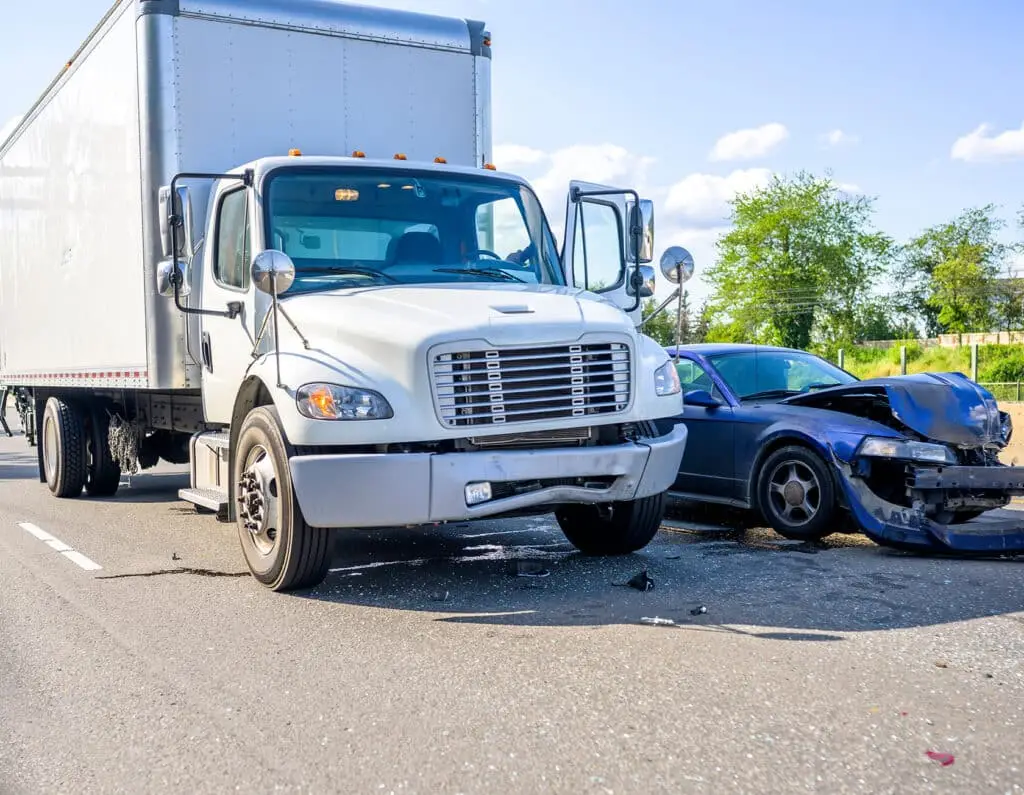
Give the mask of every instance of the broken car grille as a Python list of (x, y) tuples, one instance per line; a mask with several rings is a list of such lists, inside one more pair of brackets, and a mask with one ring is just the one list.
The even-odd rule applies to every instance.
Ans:
[(613, 414), (624, 411), (630, 402), (631, 382), (630, 350), (626, 344), (614, 342), (496, 350), (490, 349), (438, 354), (431, 361), (439, 417), (447, 427), (478, 426)]

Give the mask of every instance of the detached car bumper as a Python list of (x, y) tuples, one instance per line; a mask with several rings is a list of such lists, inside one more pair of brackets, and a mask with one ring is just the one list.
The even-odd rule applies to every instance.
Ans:
[[(909, 549), (977, 554), (1024, 554), (1024, 511), (1001, 509), (990, 510), (969, 521), (956, 524), (945, 524), (934, 521), (921, 510), (891, 503), (875, 494), (862, 479), (853, 475), (851, 467), (837, 461), (841, 484), (852, 515), (865, 535), (880, 544)], [(966, 467), (955, 466), (939, 468), (913, 468), (908, 479), (910, 488), (925, 491), (977, 491), (998, 492), (1006, 495), (1020, 493), (1024, 488), (1024, 467)]]
[[(453, 453), (325, 455), (296, 456), (289, 461), (294, 491), (307, 523), (316, 527), (347, 528), (383, 527), (475, 519), (514, 511), (570, 503), (603, 503), (638, 499), (666, 491), (676, 478), (687, 440), (686, 427), (679, 423), (668, 434), (641, 442), (598, 447)], [(495, 494), (491, 500), (473, 505), (467, 504), (466, 485), (489, 482)]]

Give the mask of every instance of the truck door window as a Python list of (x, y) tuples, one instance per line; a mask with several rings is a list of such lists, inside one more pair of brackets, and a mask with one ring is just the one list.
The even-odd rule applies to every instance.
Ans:
[(621, 285), (624, 273), (623, 247), (619, 212), (613, 205), (591, 201), (585, 201), (576, 205), (577, 215), (573, 251), (573, 278), (575, 286), (594, 292), (606, 291)]
[(506, 259), (515, 254), (519, 254), (527, 249), (531, 242), (530, 234), (519, 206), (515, 198), (505, 198), (479, 205), (476, 212), (477, 240), (478, 248), (494, 253)]
[(239, 290), (248, 290), (250, 278), (250, 241), (247, 202), (248, 192), (243, 188), (224, 195), (218, 208), (217, 229), (217, 242), (213, 272), (215, 280), (223, 286)]

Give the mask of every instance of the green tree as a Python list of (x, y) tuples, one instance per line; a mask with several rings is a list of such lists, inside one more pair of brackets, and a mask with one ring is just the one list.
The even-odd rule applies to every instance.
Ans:
[(716, 320), (709, 332), (710, 338), (778, 344), (798, 348), (810, 348), (813, 341), (825, 346), (856, 338), (859, 311), (877, 277), (886, 270), (893, 247), (891, 239), (871, 227), (873, 199), (845, 194), (828, 177), (820, 178), (802, 171), (792, 178), (775, 176), (767, 186), (737, 196), (731, 201), (733, 229), (718, 242), (718, 260), (707, 272), (706, 279), (713, 291), (711, 305)]
[(672, 304), (656, 316), (650, 317), (657, 306), (657, 302), (653, 299), (649, 299), (643, 304), (642, 315), (645, 321), (642, 331), (664, 346), (672, 346), (676, 344), (677, 328), (677, 312), (682, 312), (682, 344), (688, 344), (696, 341), (694, 331), (695, 324), (690, 304), (688, 291), (684, 290), (682, 296), (682, 307), (678, 303)]
[(998, 234), (1004, 225), (1003, 221), (995, 216), (995, 206), (987, 205), (980, 208), (968, 209), (952, 220), (929, 228), (903, 246), (897, 271), (898, 301), (905, 310), (922, 318), (928, 335), (990, 330), (996, 321), (996, 308), (1000, 292), (1004, 287), (997, 281), (1010, 248), (998, 240)]

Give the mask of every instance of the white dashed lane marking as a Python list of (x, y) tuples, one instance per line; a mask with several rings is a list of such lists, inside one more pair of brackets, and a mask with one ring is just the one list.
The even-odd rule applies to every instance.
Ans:
[(20, 527), (86, 571), (93, 571), (102, 570), (101, 566), (55, 537), (33, 524), (21, 521)]

